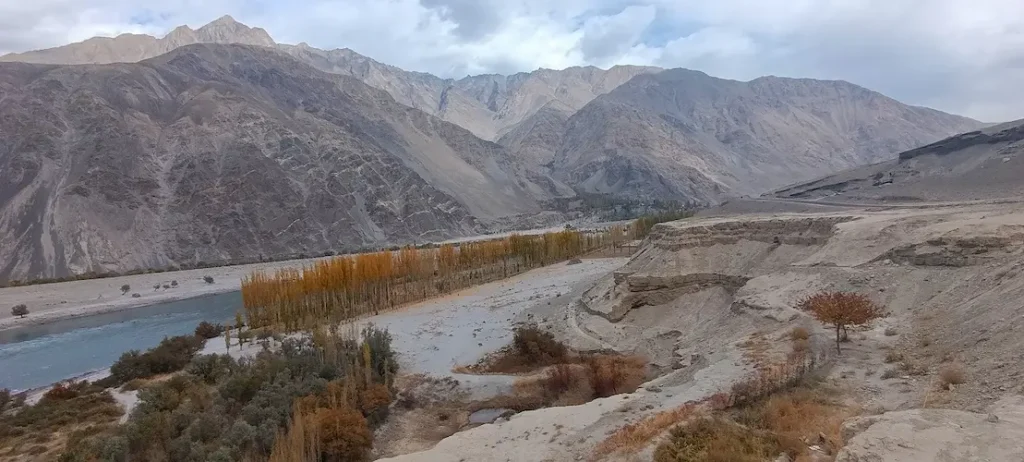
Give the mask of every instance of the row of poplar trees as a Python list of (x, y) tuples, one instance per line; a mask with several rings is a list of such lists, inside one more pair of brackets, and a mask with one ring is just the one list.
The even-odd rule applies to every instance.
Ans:
[(295, 331), (380, 311), (482, 283), (508, 277), (530, 269), (573, 258), (611, 244), (612, 240), (608, 232), (595, 233), (572, 230), (536, 235), (514, 235), (501, 239), (442, 245), (434, 248), (406, 247), (396, 251), (384, 251), (337, 257), (317, 261), (300, 269), (285, 268), (272, 273), (255, 272), (243, 279), (241, 292), (248, 325), (253, 328), (268, 326), (287, 331)]

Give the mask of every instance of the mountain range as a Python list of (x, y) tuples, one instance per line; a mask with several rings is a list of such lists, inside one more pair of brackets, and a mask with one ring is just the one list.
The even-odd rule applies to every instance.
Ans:
[(589, 194), (634, 201), (673, 200), (691, 204), (714, 203), (729, 195), (753, 194), (845, 169), (893, 158), (897, 153), (984, 125), (977, 121), (903, 103), (847, 82), (766, 77), (747, 82), (719, 79), (696, 71), (635, 66), (587, 67), (447, 79), (383, 64), (347, 49), (322, 50), (305, 45), (276, 44), (267, 32), (224, 17), (198, 29), (180, 26), (164, 37), (124, 35), (0, 57), (0, 215), (0, 279), (35, 277), (321, 252), (473, 234), (541, 216), (555, 202)]

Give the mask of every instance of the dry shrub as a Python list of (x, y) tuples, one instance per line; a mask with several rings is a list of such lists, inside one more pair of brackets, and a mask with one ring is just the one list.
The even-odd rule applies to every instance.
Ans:
[(578, 360), (565, 345), (555, 339), (554, 335), (535, 326), (536, 325), (515, 327), (512, 344), (506, 347), (475, 365), (466, 367), (457, 367), (454, 372), (465, 373), (523, 373), (554, 365), (574, 362)]
[(966, 372), (964, 366), (958, 363), (951, 363), (942, 366), (939, 371), (939, 377), (940, 387), (943, 389), (949, 389), (951, 385), (957, 385), (965, 383), (966, 379)]
[(559, 364), (549, 368), (543, 381), (543, 387), (547, 393), (553, 396), (560, 396), (579, 386), (587, 381), (586, 372), (577, 366), (566, 364)]
[(654, 438), (673, 426), (704, 411), (723, 411), (739, 406), (750, 405), (767, 396), (801, 384), (826, 358), (813, 355), (806, 355), (798, 361), (773, 365), (761, 368), (756, 374), (734, 385), (728, 393), (718, 393), (698, 402), (691, 401), (675, 409), (658, 413), (621, 428), (597, 445), (594, 452), (594, 458), (600, 458), (613, 453), (625, 453), (640, 450)]
[(810, 338), (810, 331), (805, 327), (801, 326), (797, 326), (792, 329), (789, 334), (790, 338), (794, 341), (807, 340)]
[[(655, 453), (655, 462), (698, 461), (759, 461), (772, 460), (781, 453), (799, 459), (808, 452), (806, 440), (825, 447), (832, 452), (841, 445), (841, 423), (851, 414), (849, 410), (833, 402), (822, 389), (800, 387), (736, 409), (732, 414), (735, 421), (727, 419), (730, 413), (721, 413), (715, 418), (702, 418), (674, 429), (671, 433), (669, 439), (658, 447)], [(821, 434), (825, 435), (825, 441), (818, 440)]]
[(678, 424), (700, 413), (699, 402), (689, 402), (674, 409), (660, 412), (635, 423), (629, 424), (621, 428), (597, 445), (594, 451), (594, 460), (613, 453), (625, 453), (638, 450), (654, 438), (673, 426)]
[[(778, 395), (774, 395), (753, 405), (741, 409), (737, 414), (738, 421), (746, 426), (770, 432), (776, 435), (783, 450), (793, 456), (799, 455), (806, 447), (802, 441), (813, 441), (817, 444), (836, 449), (842, 444), (841, 435), (842, 422), (852, 413), (829, 398), (820, 387), (810, 388), (802, 387)], [(819, 435), (825, 435), (828, 441), (817, 441)]]
[(904, 360), (900, 365), (900, 369), (904, 372), (909, 375), (915, 376), (926, 375), (928, 372), (928, 368), (916, 362), (908, 360)]
[(898, 331), (893, 327), (889, 327), (885, 329), (884, 334), (886, 336), (894, 336), (898, 335)]
[(512, 345), (515, 353), (528, 364), (543, 366), (566, 361), (569, 349), (563, 344), (555, 339), (552, 333), (542, 330), (536, 326), (528, 326), (526, 327), (517, 327), (514, 332)]
[(893, 363), (899, 362), (904, 360), (904, 356), (902, 352), (891, 350), (885, 355), (884, 362), (888, 364)]
[(882, 379), (889, 379), (896, 378), (900, 376), (900, 372), (898, 369), (894, 368), (890, 368), (883, 372), (881, 376)]
[(87, 391), (89, 384), (85, 381), (76, 382), (71, 380), (67, 382), (61, 382), (57, 384), (50, 389), (43, 395), (42, 399), (50, 402), (65, 401), (77, 398)]
[(636, 356), (597, 355), (586, 358), (585, 364), (588, 369), (591, 387), (595, 393), (595, 397), (607, 397), (622, 393), (634, 392), (646, 379), (646, 370), (647, 362), (644, 358)]
[(673, 429), (668, 440), (657, 448), (654, 455), (654, 462), (761, 462), (772, 459), (780, 453), (781, 447), (776, 436), (763, 432), (754, 432), (722, 419), (702, 418), (692, 423)]
[(541, 395), (547, 405), (563, 406), (581, 404), (596, 399), (635, 391), (646, 379), (647, 363), (644, 358), (636, 356), (602, 355), (594, 355), (584, 358), (580, 364), (561, 364), (549, 367), (542, 378), (521, 381), (517, 388), (519, 395)]

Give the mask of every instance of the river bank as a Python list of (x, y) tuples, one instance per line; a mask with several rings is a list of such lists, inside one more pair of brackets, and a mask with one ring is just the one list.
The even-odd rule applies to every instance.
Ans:
[[(145, 274), (47, 284), (0, 288), (0, 330), (27, 325), (38, 325), (65, 319), (82, 317), (125, 310), (208, 295), (221, 294), (240, 290), (242, 277), (256, 270), (274, 270), (279, 268), (300, 266), (319, 259), (307, 259), (276, 262)], [(23, 318), (13, 316), (10, 308), (23, 303), (28, 307), (29, 315)], [(122, 293), (121, 287), (128, 284), (130, 291)], [(204, 282), (206, 276), (213, 277), (213, 283)]]
[[(0, 331), (20, 326), (44, 324), (64, 319), (75, 318), (125, 310), (208, 295), (221, 294), (240, 290), (243, 277), (257, 270), (272, 272), (282, 268), (297, 268), (329, 257), (314, 258), (143, 274), (105, 278), (0, 288)], [(442, 243), (457, 243), (504, 238), (512, 234), (533, 235), (559, 231), (562, 227), (553, 227), (459, 238), (450, 240)], [(30, 314), (22, 318), (14, 316), (10, 308), (22, 304), (26, 305)], [(588, 227), (605, 227), (626, 222), (596, 224)], [(213, 278), (213, 283), (208, 283), (203, 279), (207, 276)], [(130, 288), (126, 293), (121, 290), (126, 284)]]

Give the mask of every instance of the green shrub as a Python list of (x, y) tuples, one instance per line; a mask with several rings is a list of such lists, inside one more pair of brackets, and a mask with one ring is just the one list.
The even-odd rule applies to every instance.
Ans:
[(223, 334), (225, 328), (220, 324), (213, 324), (206, 321), (203, 321), (198, 324), (194, 332), (197, 337), (204, 339), (211, 339), (216, 338)]
[(144, 353), (134, 350), (124, 353), (110, 368), (111, 382), (104, 381), (104, 386), (112, 382), (114, 386), (121, 385), (133, 379), (151, 377), (155, 375), (179, 371), (187, 365), (198, 351), (202, 348), (204, 340), (193, 336), (178, 336), (166, 338), (156, 347)]
[[(283, 338), (280, 349), (260, 352), (254, 357), (235, 360), (226, 355), (206, 355), (193, 357), (184, 368), (185, 372), (162, 381), (154, 380), (138, 392), (139, 402), (127, 423), (103, 435), (76, 442), (66, 451), (69, 461), (120, 460), (215, 461), (268, 460), (279, 433), (286, 430), (292, 419), (297, 400), (304, 397), (326, 397), (333, 382), (335, 392), (342, 390), (352, 395), (344, 398), (346, 411), (315, 413), (326, 432), (321, 434), (323, 448), (320, 461), (360, 460), (368, 454), (372, 440), (372, 428), (385, 420), (392, 395), (387, 382), (398, 372), (389, 334), (372, 327), (363, 331), (360, 341), (332, 334), (319, 335), (317, 343), (308, 338)], [(154, 368), (152, 362), (167, 357), (191, 357), (196, 349), (193, 344), (173, 337), (147, 353), (130, 352), (118, 366), (118, 373), (127, 375), (150, 374)], [(90, 395), (81, 395), (63, 403), (75, 403)], [(202, 343), (193, 336), (189, 336), (196, 345)], [(118, 405), (106, 394), (113, 406)]]
[(26, 305), (22, 304), (14, 306), (11, 310), (12, 315), (23, 318), (30, 313)]
[(185, 369), (186, 372), (196, 377), (206, 384), (213, 384), (219, 381), (220, 378), (230, 374), (238, 364), (228, 355), (215, 355), (201, 355), (194, 358)]

